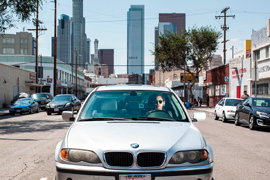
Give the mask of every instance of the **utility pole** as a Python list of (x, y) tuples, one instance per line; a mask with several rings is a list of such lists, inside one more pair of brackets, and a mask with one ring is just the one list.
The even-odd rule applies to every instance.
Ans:
[(76, 51), (76, 60), (75, 64), (76, 62), (75, 66), (76, 70), (75, 71), (75, 78), (76, 76), (75, 83), (76, 83), (75, 90), (75, 94), (77, 98), (77, 49)]
[[(36, 18), (37, 19), (33, 20), (33, 22), (36, 27), (35, 29), (28, 29), (28, 31), (36, 31), (36, 44), (35, 48), (36, 52), (35, 55), (36, 55), (35, 64), (36, 80), (36, 84), (38, 84), (38, 35), (39, 31), (45, 31), (48, 29), (44, 28), (39, 28), (39, 24), (43, 24), (41, 23), (43, 22), (39, 21), (39, 1), (37, 1), (37, 7)], [(36, 94), (37, 92), (37, 86), (36, 88)]]
[(224, 43), (224, 47), (223, 52), (224, 54), (223, 57), (224, 55), (223, 60), (223, 64), (227, 63), (226, 62), (226, 42), (229, 40), (226, 40), (226, 31), (230, 28), (226, 26), (226, 18), (230, 17), (235, 18), (235, 15), (226, 15), (227, 10), (231, 9), (229, 8), (231, 7), (227, 7), (225, 8), (220, 12), (225, 14), (223, 15), (225, 16), (215, 16), (216, 19), (219, 19), (224, 18), (224, 24), (225, 25), (221, 26), (221, 30), (222, 28), (224, 32), (224, 39), (222, 43)]
[(57, 94), (57, 72), (56, 67), (57, 67), (56, 63), (57, 65), (56, 61), (57, 63), (57, 45), (56, 41), (57, 43), (56, 30), (56, 26), (57, 10), (57, 0), (54, 0), (55, 6), (54, 21), (54, 96), (58, 95)]

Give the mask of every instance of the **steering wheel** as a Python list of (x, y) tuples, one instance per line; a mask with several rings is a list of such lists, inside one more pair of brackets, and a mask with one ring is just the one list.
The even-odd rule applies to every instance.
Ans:
[(153, 117), (162, 118), (171, 119), (171, 115), (170, 117), (169, 113), (165, 112), (167, 111), (161, 110), (154, 110), (148, 115), (146, 116), (149, 117)]

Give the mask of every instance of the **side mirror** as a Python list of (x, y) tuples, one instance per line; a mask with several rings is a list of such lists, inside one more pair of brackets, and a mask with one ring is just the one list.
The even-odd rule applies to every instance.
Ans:
[(204, 121), (206, 119), (206, 115), (205, 112), (197, 112), (193, 113), (192, 123), (193, 122), (197, 122)]
[(75, 120), (74, 116), (73, 111), (63, 111), (62, 114), (62, 119), (66, 121), (74, 121)]

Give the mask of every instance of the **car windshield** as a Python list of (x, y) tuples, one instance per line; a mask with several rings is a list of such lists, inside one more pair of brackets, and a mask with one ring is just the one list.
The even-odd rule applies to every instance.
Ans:
[(140, 91), (106, 91), (102, 92), (96, 92), (92, 94), (90, 98), (86, 103), (79, 118), (79, 121), (92, 120), (116, 119), (119, 120), (123, 119), (144, 120), (175, 120), (180, 121), (189, 122), (182, 107), (176, 97), (171, 93), (160, 92)]
[(267, 99), (253, 99), (253, 106), (260, 107), (266, 107), (270, 108), (270, 99), (266, 98)]
[(30, 100), (26, 100), (20, 99), (22, 100), (17, 100), (15, 103), (15, 105), (21, 105), (30, 104), (31, 103)]
[(225, 106), (236, 106), (243, 101), (241, 100), (243, 99), (227, 99), (225, 103)]
[(55, 98), (51, 101), (53, 102), (58, 101), (71, 101), (71, 96), (58, 96), (54, 97)]
[(46, 94), (34, 94), (32, 95), (33, 99), (47, 99), (47, 98)]

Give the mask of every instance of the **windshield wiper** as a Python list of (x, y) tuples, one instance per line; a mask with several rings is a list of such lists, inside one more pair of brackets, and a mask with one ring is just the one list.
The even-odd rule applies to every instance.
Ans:
[(129, 117), (126, 119), (139, 120), (149, 120), (164, 121), (176, 121), (178, 120), (172, 119), (163, 118), (155, 117)]
[(112, 120), (110, 121), (117, 120), (122, 120), (125, 118), (119, 118), (105, 117), (95, 117), (93, 118), (81, 119), (78, 121), (105, 121)]

